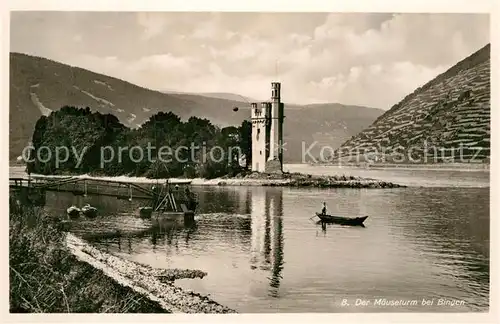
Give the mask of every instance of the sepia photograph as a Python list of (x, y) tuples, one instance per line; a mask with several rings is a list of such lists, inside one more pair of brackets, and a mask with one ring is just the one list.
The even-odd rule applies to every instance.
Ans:
[(490, 313), (490, 229), (491, 61), (490, 13), (337, 12), (271, 12), (119, 11), (10, 10), (9, 15), (8, 94), (9, 244), (8, 249), (9, 313), (169, 313), (173, 314), (370, 313)]

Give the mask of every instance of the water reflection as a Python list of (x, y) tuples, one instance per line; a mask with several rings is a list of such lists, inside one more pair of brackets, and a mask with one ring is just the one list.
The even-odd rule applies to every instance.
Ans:
[(94, 227), (107, 228), (108, 235), (103, 235), (102, 231), (90, 231), (82, 236), (110, 251), (116, 251), (121, 253), (138, 254), (142, 251), (150, 251), (154, 253), (167, 253), (172, 257), (179, 254), (188, 254), (194, 257), (202, 252), (207, 253), (210, 246), (226, 246), (236, 254), (240, 251), (248, 251), (249, 266), (252, 271), (264, 273), (268, 283), (269, 296), (278, 298), (284, 262), (283, 211), (283, 190), (279, 188), (274, 189), (264, 188), (248, 188), (233, 190), (214, 188), (208, 188), (197, 192), (199, 199), (205, 202), (200, 209), (200, 214), (196, 216), (196, 221), (192, 223), (169, 221), (145, 223), (144, 227), (137, 228), (133, 226), (127, 226), (135, 230), (123, 231), (112, 231), (113, 226), (104, 222), (127, 223), (133, 220), (122, 211), (120, 218), (98, 219), (94, 221)]
[(281, 273), (283, 269), (283, 250), (284, 246), (283, 229), (283, 191), (279, 189), (273, 190), (262, 188), (258, 188), (251, 193), (251, 236), (252, 234), (250, 263), (251, 269), (257, 269), (269, 271), (271, 275), (268, 279), (270, 283), (270, 289), (269, 294), (273, 297), (278, 297), (278, 293), (282, 277)]
[[(153, 221), (145, 221), (147, 227), (130, 228), (127, 230), (117, 230), (105, 232), (101, 231), (92, 231), (87, 227), (81, 230), (79, 234), (85, 239), (93, 243), (97, 243), (108, 250), (112, 246), (116, 246), (118, 251), (130, 254), (134, 252), (132, 245), (139, 246), (146, 240), (153, 251), (164, 245), (171, 245), (178, 246), (179, 240), (183, 238), (184, 244), (188, 245), (192, 235), (197, 229), (197, 225), (195, 221), (189, 221), (185, 222), (181, 221), (163, 220), (159, 221), (155, 220)], [(125, 222), (128, 217), (124, 216), (119, 219), (114, 219), (115, 222)], [(78, 232), (76, 225), (72, 231)], [(104, 226), (103, 221), (100, 221), (100, 227)]]
[(283, 269), (284, 259), (283, 250), (284, 246), (283, 227), (283, 214), (282, 193), (280, 190), (280, 196), (276, 195), (275, 197), (280, 197), (275, 200), (271, 198), (271, 205), (275, 208), (271, 208), (271, 210), (274, 210), (274, 218), (273, 216), (274, 223), (273, 230), (274, 228), (272, 241), (273, 243), (273, 250), (272, 257), (273, 255), (272, 268), (270, 282), (271, 289), (270, 290), (270, 295), (274, 297), (279, 297), (278, 291), (280, 286), (280, 281), (282, 278), (281, 274)]
[[(205, 294), (210, 294), (217, 300), (242, 312), (296, 311), (305, 312), (415, 311), (415, 309), (348, 308), (339, 306), (338, 299), (372, 298), (376, 296), (393, 299), (448, 297), (466, 300), (468, 305), (459, 310), (483, 310), (488, 307), (489, 285), (489, 204), (488, 191), (484, 189), (451, 189), (408, 188), (389, 190), (324, 190), (251, 187), (196, 187), (196, 193), (202, 202), (194, 224), (167, 222), (158, 225), (131, 215), (142, 203), (136, 200), (131, 202), (110, 198), (65, 196), (58, 194), (57, 201), (47, 198), (47, 206), (63, 213), (70, 204), (89, 202), (104, 209), (96, 220), (79, 220), (75, 222), (89, 235), (94, 237), (95, 244), (123, 257), (159, 268), (197, 268), (210, 274), (202, 280), (186, 280), (183, 287)], [(369, 215), (365, 228), (327, 224), (323, 227), (310, 218), (325, 199), (329, 199), (331, 213), (350, 216)], [(456, 309), (436, 307), (419, 307), (419, 311), (451, 311)], [(321, 257), (310, 251), (321, 251), (327, 258)], [(284, 237), (288, 251), (284, 254)]]

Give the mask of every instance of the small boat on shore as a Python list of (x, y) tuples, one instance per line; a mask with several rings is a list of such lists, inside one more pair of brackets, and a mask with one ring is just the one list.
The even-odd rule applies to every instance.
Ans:
[(355, 217), (347, 217), (328, 215), (329, 214), (316, 213), (316, 217), (320, 218), (320, 221), (324, 223), (332, 223), (342, 225), (359, 226), (363, 225), (363, 223), (368, 217), (369, 216)]
[(86, 204), (86, 205), (82, 207), (81, 211), (86, 217), (91, 218), (95, 218), (97, 215), (97, 208), (90, 206), (90, 204)]
[(68, 218), (74, 219), (78, 218), (80, 216), (81, 210), (77, 207), (73, 205), (68, 208), (67, 209), (67, 215), (70, 217)]
[(152, 216), (153, 211), (154, 211), (152, 207), (147, 206), (145, 207), (139, 207), (139, 214), (140, 218), (145, 219), (150, 219)]

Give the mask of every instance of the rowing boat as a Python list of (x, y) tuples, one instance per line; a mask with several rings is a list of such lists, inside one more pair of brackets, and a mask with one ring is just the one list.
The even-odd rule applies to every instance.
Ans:
[(356, 217), (350, 218), (352, 217), (345, 217), (329, 215), (328, 214), (316, 213), (316, 215), (320, 218), (321, 222), (328, 223), (333, 223), (343, 225), (350, 225), (354, 226), (359, 225), (363, 225), (363, 223), (368, 217), (369, 216)]
[(86, 205), (82, 207), (81, 212), (88, 218), (94, 218), (96, 217), (98, 212), (97, 208), (90, 206), (90, 204), (86, 204)]
[(81, 209), (80, 209), (73, 205), (68, 208), (67, 209), (67, 213), (70, 219), (75, 219), (79, 217), (81, 213)]

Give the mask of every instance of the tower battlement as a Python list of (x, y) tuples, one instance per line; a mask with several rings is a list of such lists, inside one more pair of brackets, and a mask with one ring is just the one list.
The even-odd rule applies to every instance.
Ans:
[(274, 101), (275, 99), (280, 100), (281, 94), (281, 84), (278, 82), (272, 82), (271, 85), (272, 91), (272, 95), (271, 97)]

